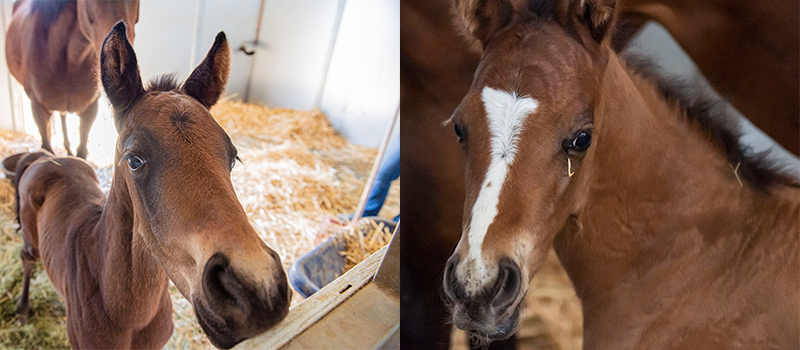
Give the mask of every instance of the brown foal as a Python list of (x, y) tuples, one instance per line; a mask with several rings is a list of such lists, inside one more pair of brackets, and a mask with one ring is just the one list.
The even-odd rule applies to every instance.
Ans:
[(800, 182), (742, 150), (738, 142), (738, 123), (718, 102), (702, 96), (682, 96), (680, 89), (650, 77), (646, 69), (625, 62), (612, 51), (609, 38), (614, 22), (616, 1), (462, 1), (457, 1), (456, 11), (470, 36), (479, 42), (484, 51), (470, 90), (453, 114), (452, 123), (466, 158), (466, 194), (462, 237), (444, 272), (444, 288), (452, 307), (454, 324), (487, 339), (501, 339), (515, 332), (520, 306), (531, 280), (553, 247), (574, 284), (584, 311), (584, 347), (592, 349), (656, 349), (799, 348), (800, 344)]
[(120, 21), (104, 41), (101, 59), (102, 83), (115, 111), (115, 122), (119, 135), (116, 145), (114, 176), (108, 198), (99, 190), (93, 170), (83, 160), (71, 157), (55, 157), (45, 152), (33, 153), (20, 160), (18, 187), (19, 219), (23, 237), (24, 289), (17, 308), (23, 321), (27, 316), (29, 279), (36, 260), (41, 259), (46, 272), (67, 305), (67, 326), (71, 345), (76, 348), (162, 348), (172, 333), (172, 311), (168, 287), (170, 280), (193, 305), (198, 321), (214, 346), (228, 348), (275, 325), (287, 314), (291, 295), (279, 256), (260, 239), (251, 227), (232, 186), (229, 175), (237, 156), (231, 140), (208, 112), (224, 90), (229, 72), (230, 51), (224, 34), (220, 32), (206, 58), (180, 87), (168, 76), (156, 80), (145, 90), (139, 75), (136, 56), (126, 36), (126, 26)]

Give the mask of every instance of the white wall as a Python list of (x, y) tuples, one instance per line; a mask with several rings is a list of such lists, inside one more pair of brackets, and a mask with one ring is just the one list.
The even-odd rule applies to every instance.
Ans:
[(399, 108), (400, 85), (399, 18), (399, 1), (349, 0), (346, 5), (339, 30), (319, 106), (328, 114), (334, 127), (347, 138), (366, 145), (378, 145), (385, 129)]
[[(21, 100), (19, 95), (23, 92), (15, 87), (16, 82), (8, 70), (4, 48), (5, 48), (5, 34), (0, 37), (0, 47), (2, 51), (0, 55), (0, 128), (18, 131), (22, 131), (24, 127), (21, 109)], [(2, 0), (0, 3), (0, 27), (4, 34), (9, 25), (12, 11), (12, 2), (7, 0)]]

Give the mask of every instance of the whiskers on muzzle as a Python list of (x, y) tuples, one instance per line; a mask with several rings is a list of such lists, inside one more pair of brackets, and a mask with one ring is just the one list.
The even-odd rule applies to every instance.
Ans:
[(470, 335), (486, 341), (505, 339), (513, 335), (517, 331), (519, 313), (521, 302), (522, 276), (518, 265), (511, 259), (506, 257), (499, 260), (497, 273), (493, 282), (484, 284), (483, 288), (470, 293), (465, 287), (465, 281), (460, 281), (456, 271), (460, 256), (455, 253), (448, 262), (444, 273), (443, 286), (445, 297), (445, 303), (452, 315), (452, 321), (458, 328), (469, 331)]

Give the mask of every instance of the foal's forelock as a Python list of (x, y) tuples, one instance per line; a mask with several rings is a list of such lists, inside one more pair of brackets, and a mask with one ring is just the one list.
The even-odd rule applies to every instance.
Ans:
[(477, 198), (472, 207), (467, 239), (469, 249), (465, 260), (460, 264), (457, 272), (465, 283), (466, 293), (473, 294), (477, 293), (494, 280), (497, 273), (497, 266), (489, 268), (485, 263), (482, 252), (483, 244), (490, 226), (494, 221), (498, 213), (498, 206), (501, 192), (511, 165), (514, 161), (518, 150), (519, 139), (524, 123), (528, 116), (536, 111), (538, 106), (538, 101), (529, 97), (520, 96), (514, 91), (509, 92), (485, 86), (480, 94), (486, 114), (487, 125), (490, 137), (490, 163), (486, 172)]

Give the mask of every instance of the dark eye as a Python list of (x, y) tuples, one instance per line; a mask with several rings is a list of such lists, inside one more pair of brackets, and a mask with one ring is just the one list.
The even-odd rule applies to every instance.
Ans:
[(129, 167), (132, 171), (136, 171), (142, 167), (145, 162), (143, 159), (138, 156), (133, 155), (128, 157), (127, 158), (127, 159)]
[(584, 151), (588, 149), (591, 144), (591, 131), (580, 131), (569, 143), (566, 148), (571, 149), (577, 151)]
[(241, 162), (241, 160), (237, 155), (231, 162), (230, 167), (231, 172), (234, 167), (237, 161)]
[(457, 135), (459, 143), (463, 143), (463, 139), (464, 137), (462, 128), (456, 123), (453, 123), (454, 127), (455, 134)]

